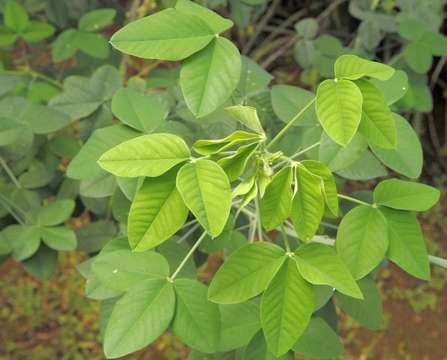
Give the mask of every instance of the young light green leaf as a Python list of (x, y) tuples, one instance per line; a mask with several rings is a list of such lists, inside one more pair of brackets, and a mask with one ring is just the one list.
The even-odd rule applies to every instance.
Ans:
[(146, 178), (142, 186), (137, 192), (130, 209), (128, 220), (128, 235), (131, 248), (137, 251), (142, 251), (150, 249), (160, 244), (168, 239), (176, 233), (185, 222), (188, 214), (188, 210), (183, 201), (176, 187), (176, 179), (177, 171), (174, 169), (159, 177), (155, 178)]
[(256, 108), (249, 106), (235, 105), (237, 106), (226, 107), (225, 110), (227, 113), (238, 121), (243, 125), (259, 134), (265, 134), (263, 129), (257, 113)]
[(356, 80), (366, 76), (378, 79), (384, 81), (389, 79), (394, 74), (395, 70), (391, 66), (377, 62), (367, 60), (351, 54), (339, 56), (337, 59), (334, 66), (334, 70), (336, 78), (341, 79)]
[(222, 139), (204, 140), (197, 140), (193, 145), (193, 150), (202, 155), (209, 155), (216, 154), (229, 148), (237, 144), (248, 141), (253, 140), (259, 140), (260, 138), (259, 134), (257, 134), (240, 130), (238, 130)]
[(203, 159), (184, 165), (179, 171), (177, 177), (177, 188), (185, 203), (200, 223), (212, 237), (218, 236), (222, 231), (228, 218), (231, 208), (231, 190), (228, 177), (219, 165), (212, 161)]
[(165, 119), (169, 111), (162, 103), (153, 97), (131, 88), (121, 88), (114, 94), (112, 101), (112, 112), (121, 122), (145, 133), (150, 133), (156, 129)]
[(337, 251), (356, 280), (363, 277), (373, 270), (383, 259), (388, 248), (388, 231), (386, 219), (379, 210), (370, 206), (361, 205), (353, 209), (345, 215), (341, 222), (337, 233), (336, 246)]
[(389, 244), (388, 255), (389, 259), (395, 263), (404, 270), (415, 277), (425, 280), (430, 280), (430, 270), (427, 251), (422, 232), (418, 221), (414, 213), (399, 211), (381, 207), (380, 209), (387, 221), (388, 227)]
[(79, 19), (78, 28), (84, 31), (98, 31), (111, 24), (112, 24), (114, 18), (116, 14), (116, 10), (111, 8), (103, 8), (88, 12)]
[(3, 12), (4, 16), (4, 23), (6, 27), (15, 32), (18, 33), (25, 31), (29, 24), (29, 18), (25, 8), (21, 5), (15, 0), (8, 0), (4, 6)]
[(361, 119), (362, 103), (362, 95), (359, 88), (352, 81), (341, 79), (343, 80), (325, 80), (318, 86), (316, 98), (316, 109), (318, 118), (325, 132), (337, 143), (343, 146), (348, 145), (357, 131)]
[(239, 147), (235, 153), (226, 157), (219, 159), (217, 163), (220, 165), (227, 175), (230, 181), (234, 181), (238, 179), (243, 173), (248, 163), (255, 153), (259, 146), (258, 142), (250, 144), (244, 145)]
[(218, 348), (219, 352), (229, 351), (240, 348), (248, 344), (255, 334), (260, 330), (261, 326), (259, 314), (259, 306), (254, 302), (244, 302), (246, 303), (236, 304), (220, 305), (219, 308), (221, 316), (221, 328), (219, 346)]
[(130, 23), (115, 33), (112, 37), (110, 42), (116, 49), (127, 54), (148, 59), (171, 60), (173, 61), (185, 59), (205, 47), (210, 41), (214, 39), (214, 31), (199, 17), (173, 8), (169, 8)]
[(229, 29), (233, 26), (233, 22), (230, 20), (222, 17), (215, 12), (210, 10), (206, 7), (200, 5), (192, 1), (186, 0), (178, 0), (176, 3), (175, 8), (180, 11), (199, 17), (212, 29), (215, 34), (218, 34), (225, 31)]
[(396, 179), (388, 179), (379, 183), (374, 190), (374, 200), (377, 204), (400, 210), (419, 211), (425, 211), (431, 208), (438, 202), (440, 195), (440, 191), (437, 189), (428, 185)]
[(385, 99), (381, 92), (370, 82), (366, 80), (360, 80), (356, 82), (363, 96), (362, 115), (361, 121), (359, 127), (359, 132), (364, 136), (368, 143), (376, 145), (383, 148), (390, 149), (396, 148), (397, 140), (396, 124), (393, 115), (385, 101)]
[(385, 165), (393, 170), (410, 178), (418, 178), (420, 175), (422, 170), (423, 156), (422, 147), (417, 135), (406, 119), (397, 114), (393, 114), (396, 122), (397, 136), (397, 145), (395, 149), (383, 149), (374, 145), (370, 145), (373, 152)]
[(190, 152), (188, 147), (184, 141), (176, 135), (164, 133), (159, 133), (155, 134), (145, 135), (124, 142), (114, 147), (103, 154), (98, 161), (99, 165), (104, 169), (117, 176), (130, 177), (137, 177), (141, 176), (154, 177), (160, 176), (176, 165), (186, 161), (190, 158)]
[(314, 305), (314, 291), (311, 285), (304, 280), (298, 271), (297, 265), (294, 259), (288, 258), (272, 280), (262, 297), (261, 304), (261, 321), (268, 348), (274, 355), (278, 357), (290, 350), (307, 326), (311, 317)]
[(322, 190), (325, 200), (326, 204), (328, 208), (334, 216), (338, 216), (339, 206), (338, 202), (337, 189), (334, 177), (330, 170), (322, 163), (318, 161), (312, 160), (305, 160), (300, 163), (309, 171), (309, 172), (316, 176), (321, 178), (323, 182), (322, 184), (323, 186)]
[(175, 317), (172, 325), (174, 333), (185, 343), (189, 346), (202, 352), (208, 353), (212, 353), (217, 351), (220, 333), (220, 316), (219, 309), (217, 305), (208, 301), (207, 296), (207, 287), (203, 284), (195, 280), (185, 279), (177, 279), (174, 283), (174, 287), (176, 295), (176, 308)]
[(104, 340), (104, 349), (105, 355), (109, 358), (117, 358), (141, 349), (157, 339), (168, 327), (173, 317), (175, 308), (175, 296), (173, 285), (164, 279), (150, 279), (142, 282), (134, 287), (121, 298), (115, 305), (106, 328)]
[(343, 355), (344, 349), (337, 334), (326, 321), (319, 317), (312, 317), (307, 327), (292, 349), (296, 352), (307, 357), (322, 359), (337, 358)]
[(289, 217), (291, 211), (293, 194), (292, 188), (293, 176), (293, 167), (285, 167), (275, 174), (271, 182), (267, 185), (265, 193), (261, 201), (261, 221), (265, 229), (270, 231), (278, 227)]
[(241, 70), (241, 57), (237, 48), (232, 42), (222, 37), (217, 37), (204, 49), (187, 59), (182, 66), (180, 73), (180, 85), (187, 105), (194, 115), (198, 117), (202, 117), (211, 113), (226, 102), (236, 88), (239, 82)]
[(384, 324), (384, 318), (382, 302), (380, 294), (376, 286), (375, 281), (370, 277), (368, 276), (358, 281), (358, 284), (364, 296), (364, 300), (356, 299), (336, 292), (336, 302), (339, 307), (362, 325), (372, 330), (379, 330), (383, 328)]
[(65, 199), (67, 200), (57, 200), (38, 210), (36, 220), (36, 224), (43, 226), (52, 226), (60, 224), (69, 219), (74, 210), (75, 204), (73, 200)]
[(298, 165), (296, 169), (297, 187), (297, 191), (293, 199), (291, 215), (295, 230), (299, 238), (306, 242), (310, 241), (317, 231), (324, 213), (324, 197), (322, 191), (322, 186), (323, 180), (319, 177), (315, 176), (302, 165)]
[(147, 279), (165, 279), (169, 274), (169, 266), (166, 260), (159, 254), (153, 251), (141, 252), (133, 252), (127, 249), (108, 251), (97, 256), (92, 264), (89, 277), (95, 277), (107, 288), (119, 291), (127, 291), (133, 286)]
[(273, 278), (285, 259), (285, 254), (284, 250), (277, 246), (270, 243), (260, 242), (259, 243), (251, 244), (244, 246), (234, 252), (226, 261), (218, 271), (211, 282), (208, 293), (208, 297), (211, 301), (222, 304), (231, 304), (243, 302), (259, 294), (264, 291), (272, 278)]
[(44, 227), (40, 228), (40, 232), (43, 242), (49, 247), (55, 250), (62, 251), (66, 251), (75, 250), (77, 245), (77, 240), (74, 231), (65, 227), (62, 226), (58, 227)]
[(299, 272), (303, 278), (312, 284), (319, 285), (328, 285), (349, 296), (362, 299), (362, 295), (356, 283), (348, 269), (336, 252), (331, 246), (315, 243), (301, 245), (295, 253)]

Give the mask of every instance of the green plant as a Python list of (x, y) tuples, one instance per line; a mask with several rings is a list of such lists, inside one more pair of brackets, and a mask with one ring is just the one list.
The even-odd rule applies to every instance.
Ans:
[[(144, 348), (169, 329), (194, 350), (190, 358), (200, 358), (199, 353), (243, 353), (245, 358), (290, 356), (291, 350), (310, 356), (335, 357), (343, 352), (334, 329), (323, 319), (334, 310), (330, 299), (335, 289), (337, 302), (347, 313), (358, 314), (365, 305), (372, 316), (366, 319), (353, 315), (359, 321), (380, 329), (382, 313), (380, 301), (370, 274), (387, 258), (412, 275), (425, 280), (430, 278), (429, 259), (415, 211), (426, 211), (438, 201), (439, 191), (427, 185), (398, 179), (383, 180), (375, 188), (372, 199), (363, 200), (338, 193), (333, 171), (344, 167), (368, 147), (384, 165), (409, 177), (417, 178), (421, 173), (422, 157), (419, 140), (406, 120), (390, 110), (389, 105), (403, 95), (401, 89), (382, 93), (381, 88), (393, 89), (395, 70), (390, 66), (349, 55), (338, 56), (334, 66), (335, 78), (320, 82), (315, 96), (306, 91), (307, 101), (295, 108), (295, 114), (270, 140), (259, 119), (256, 108), (243, 104), (248, 100), (234, 93), (240, 68), (234, 46), (217, 34), (232, 25), (204, 7), (182, 0), (176, 6), (129, 24), (112, 37), (111, 43), (120, 50), (136, 56), (166, 60), (185, 60), (180, 71), (180, 84), (186, 104), (193, 114), (202, 117), (226, 102), (225, 111), (243, 127), (222, 138), (195, 141), (191, 149), (180, 136), (164, 132), (136, 136), (107, 146), (108, 150), (99, 157), (98, 164), (107, 172), (138, 185), (130, 206), (126, 237), (109, 242), (95, 258), (86, 264), (87, 294), (95, 299), (114, 301), (104, 336), (105, 354), (112, 359)], [(145, 95), (129, 89), (117, 93), (113, 101), (116, 115), (125, 123), (140, 131), (151, 132), (159, 117), (145, 119), (139, 105)], [(224, 250), (229, 256), (213, 278), (209, 287), (198, 281), (191, 268), (196, 250), (206, 251)], [(306, 117), (321, 139), (288, 157), (281, 150), (281, 142)], [(192, 245), (183, 258), (173, 257), (173, 250), (188, 241)], [(343, 213), (335, 240), (331, 236), (334, 220)], [(318, 148), (320, 160), (302, 158)], [(356, 206), (339, 210), (339, 198)], [(362, 160), (357, 167), (370, 172), (368, 162)]]
[[(419, 6), (386, 6), (386, 2), (366, 6), (360, 1), (350, 1), (349, 12), (362, 23), (347, 43), (330, 34), (324, 21), (344, 2), (334, 2), (315, 19), (298, 12), (267, 34), (258, 48), (254, 46), (273, 13), (264, 1), (229, 1), (230, 16), (239, 29), (232, 29), (233, 22), (204, 7), (186, 0), (125, 25), (112, 36), (111, 45), (125, 54), (121, 59), (110, 51), (106, 39), (109, 25), (124, 18), (123, 9), (98, 9), (95, 0), (87, 3), (56, 2), (43, 1), (39, 6), (8, 0), (3, 9), (5, 25), (0, 32), (1, 59), (0, 88), (0, 255), (2, 260), (10, 257), (22, 262), (30, 273), (45, 280), (56, 272), (58, 251), (77, 250), (91, 255), (78, 269), (86, 279), (86, 295), (101, 303), (101, 332), (107, 357), (117, 357), (139, 350), (170, 330), (192, 349), (188, 359), (249, 359), (272, 358), (291, 359), (293, 352), (312, 357), (328, 358), (342, 355), (343, 347), (338, 336), (335, 305), (365, 327), (378, 330), (384, 325), (381, 297), (373, 279), (376, 271), (390, 260), (413, 276), (427, 281), (430, 277), (429, 262), (446, 267), (445, 260), (428, 255), (416, 212), (428, 210), (439, 200), (439, 190), (414, 181), (421, 176), (423, 161), (422, 143), (408, 120), (397, 113), (431, 110), (431, 96), (425, 75), (414, 73), (419, 69), (408, 48), (421, 47), (431, 56), (445, 54), (434, 5), (420, 20), (425, 24), (420, 34), (411, 33), (416, 15), (423, 11)], [(289, 46), (302, 70), (299, 81), (309, 89), (281, 84), (281, 71), (275, 71), (278, 82), (270, 86), (273, 76), (265, 70)], [(29, 15), (51, 23), (41, 41), (29, 46)], [(342, 192), (347, 180), (374, 180), (374, 191), (347, 195)], [(145, 4), (128, 12), (131, 21), (148, 11)], [(413, 180), (385, 179), (390, 171)], [(266, 10), (253, 34), (249, 24)], [(216, 257), (225, 261), (216, 274), (212, 264)], [(306, 14), (322, 10), (326, 2), (317, 2)], [(50, 54), (41, 64), (37, 55), (43, 52)], [(53, 26), (58, 32), (53, 42)]]

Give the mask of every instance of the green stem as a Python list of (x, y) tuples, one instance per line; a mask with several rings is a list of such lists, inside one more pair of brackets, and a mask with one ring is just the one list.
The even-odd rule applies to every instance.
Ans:
[(11, 180), (17, 188), (21, 188), (22, 187), (20, 183), (10, 168), (7, 164), (5, 160), (0, 155), (0, 164), (3, 168)]
[(200, 244), (203, 240), (206, 237), (207, 233), (205, 230), (196, 242), (191, 248), (187, 255), (184, 258), (175, 271), (170, 278), (170, 281), (174, 281), (174, 280), (178, 274), (182, 269), (185, 265), (186, 263), (193, 254), (195, 250), (199, 247)]
[(445, 259), (435, 256), (429, 255), (429, 260), (431, 264), (437, 265), (446, 269), (447, 269), (447, 259)]
[(285, 228), (283, 224), (281, 226), (281, 232), (283, 241), (287, 252), (291, 252), (290, 245), (287, 236)]
[(2, 196), (0, 196), (0, 202), (2, 205), (8, 212), (19, 224), (23, 225), (24, 223), (23, 221), (18, 214), (16, 214), (12, 207), (3, 199), (2, 200)]
[(309, 108), (314, 104), (315, 100), (315, 98), (309, 102), (309, 103), (304, 106), (304, 108), (299, 111), (295, 117), (290, 120), (280, 131), (270, 142), (265, 149), (269, 149), (273, 147), (287, 132), (294, 124), (294, 123), (298, 121)]
[[(255, 204), (257, 223), (258, 241), (263, 241), (262, 228), (261, 220), (260, 207), (260, 198), (259, 191), (258, 191), (256, 196), (255, 199)], [(259, 185), (258, 188), (259, 189)]]
[(193, 225), (177, 242), (177, 243), (181, 243), (189, 237), (200, 225), (200, 224), (196, 223), (198, 224)]
[(320, 141), (319, 141), (315, 143), (302, 150), (301, 150), (289, 157), (285, 160), (273, 166), (273, 169), (275, 169), (296, 158), (309, 151), (320, 145)]
[(10, 75), (23, 76), (30, 76), (34, 78), (40, 79), (50, 84), (59, 89), (63, 89), (63, 85), (62, 83), (47, 76), (46, 75), (36, 71), (32, 70), (23, 70), (25, 71), (17, 70), (5, 70), (0, 72), (2, 74)]
[(368, 203), (358, 199), (345, 195), (341, 194), (337, 194), (339, 198), (356, 203), (367, 206), (372, 206), (372, 204)]

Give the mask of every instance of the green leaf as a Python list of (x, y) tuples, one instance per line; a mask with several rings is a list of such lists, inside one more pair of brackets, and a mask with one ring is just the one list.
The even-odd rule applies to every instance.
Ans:
[(257, 113), (256, 108), (249, 106), (235, 105), (237, 106), (226, 107), (225, 110), (230, 116), (234, 118), (238, 121), (243, 125), (259, 134), (265, 134), (263, 129)]
[(300, 163), (309, 171), (309, 172), (318, 177), (322, 178), (322, 190), (326, 204), (328, 208), (334, 216), (338, 216), (339, 209), (337, 188), (334, 177), (330, 170), (322, 163), (318, 161), (312, 160), (305, 160)]
[(211, 113), (226, 102), (236, 88), (239, 82), (241, 71), (241, 57), (237, 48), (231, 41), (221, 37), (217, 37), (204, 49), (187, 59), (182, 66), (180, 73), (180, 85), (187, 105), (194, 115), (198, 117), (202, 117)]
[(254, 143), (240, 146), (234, 154), (220, 159), (216, 162), (220, 165), (227, 175), (230, 181), (234, 181), (238, 179), (243, 173), (246, 168), (247, 164), (253, 156), (259, 147), (259, 143)]
[(75, 204), (73, 200), (65, 199), (67, 200), (57, 200), (38, 210), (37, 215), (36, 224), (44, 226), (52, 226), (60, 224), (69, 219), (72, 214), (74, 210)]
[(379, 177), (383, 177), (387, 175), (387, 171), (385, 168), (370, 151), (365, 151), (362, 156), (353, 163), (347, 167), (340, 170), (336, 174), (346, 179), (355, 180), (369, 180), (374, 179)]
[(379, 208), (387, 220), (388, 228), (389, 244), (388, 255), (389, 259), (395, 263), (404, 270), (415, 277), (425, 280), (430, 280), (430, 270), (427, 250), (421, 229), (419, 223), (415, 214), (403, 211), (398, 211), (386, 208)]
[(179, 171), (177, 177), (177, 188), (185, 203), (200, 223), (212, 237), (218, 236), (222, 231), (227, 221), (231, 208), (231, 190), (228, 177), (219, 165), (212, 161), (208, 160), (200, 160), (184, 165)]
[(337, 334), (326, 321), (319, 317), (312, 317), (306, 329), (293, 347), (293, 350), (301, 355), (308, 357), (320, 359), (333, 359), (342, 356), (344, 352), (343, 346)]
[(193, 150), (202, 155), (209, 155), (216, 154), (229, 148), (237, 144), (252, 140), (259, 140), (260, 138), (259, 134), (252, 133), (240, 130), (238, 130), (222, 139), (202, 140), (197, 140), (193, 145)]
[(23, 115), (23, 119), (28, 122), (31, 126), (32, 130), (34, 134), (46, 134), (60, 130), (70, 124), (71, 118), (66, 114), (60, 111), (50, 107), (38, 104), (32, 104), (25, 112)]
[(388, 248), (388, 232), (386, 219), (379, 210), (370, 206), (361, 205), (348, 212), (341, 222), (337, 233), (336, 246), (337, 251), (353, 275), (355, 279), (359, 279), (363, 277), (373, 270), (383, 259)]
[(310, 241), (317, 231), (324, 213), (324, 197), (322, 191), (322, 184), (323, 180), (310, 172), (301, 164), (296, 167), (297, 191), (293, 199), (292, 206), (291, 216), (295, 230), (299, 238), (305, 242)]
[(295, 29), (299, 35), (306, 39), (313, 39), (317, 34), (319, 25), (317, 20), (314, 18), (304, 18), (295, 24)]
[(158, 133), (156, 134), (144, 135), (124, 142), (114, 147), (103, 154), (98, 161), (99, 165), (104, 169), (117, 176), (130, 177), (137, 177), (141, 176), (154, 177), (160, 176), (176, 165), (186, 161), (190, 158), (190, 152), (185, 142), (179, 137), (175, 135), (164, 133)]
[(134, 138), (139, 135), (139, 133), (122, 125), (114, 125), (111, 126), (95, 130), (76, 156), (71, 161), (67, 169), (67, 173), (68, 177), (79, 180), (86, 180), (98, 177), (105, 174), (105, 171), (96, 163), (103, 153), (117, 145), (127, 140)]
[(171, 60), (173, 61), (185, 59), (203, 48), (214, 39), (215, 34), (205, 21), (199, 17), (173, 8), (168, 8), (154, 14), (132, 22), (115, 33), (112, 37), (110, 42), (116, 49), (124, 53), (135, 56), (148, 59)]
[(77, 245), (77, 240), (74, 231), (65, 227), (62, 226), (58, 227), (44, 227), (40, 228), (40, 232), (43, 242), (49, 247), (55, 250), (62, 251), (66, 251), (75, 250)]
[(282, 224), (289, 216), (291, 211), (293, 194), (292, 190), (293, 174), (293, 167), (285, 167), (273, 176), (272, 181), (267, 185), (264, 196), (261, 201), (261, 221), (265, 229), (269, 231), (273, 230)]
[(268, 348), (272, 353), (278, 357), (290, 350), (305, 329), (310, 319), (314, 305), (314, 291), (311, 285), (304, 280), (298, 271), (297, 265), (294, 259), (288, 258), (272, 280), (262, 297), (261, 304), (261, 321)]
[(378, 79), (384, 81), (389, 79), (394, 74), (395, 70), (391, 66), (377, 62), (372, 61), (361, 58), (355, 55), (348, 54), (338, 57), (335, 63), (334, 68), (336, 78), (341, 79), (356, 80), (366, 76)]
[(221, 328), (219, 346), (219, 351), (228, 351), (240, 348), (248, 344), (255, 334), (260, 330), (261, 326), (259, 314), (259, 306), (253, 302), (247, 302), (239, 304), (221, 305), (219, 306), (221, 317)]
[(92, 57), (100, 59), (107, 59), (109, 55), (110, 51), (108, 42), (106, 38), (100, 34), (78, 31), (75, 36), (73, 42), (75, 47), (84, 53)]
[(92, 265), (89, 276), (94, 276), (105, 286), (110, 289), (121, 291), (127, 291), (133, 286), (147, 279), (165, 279), (169, 274), (169, 266), (166, 260), (158, 253), (151, 251), (138, 253), (125, 249), (123, 250), (109, 251), (96, 257)]
[(277, 246), (270, 243), (260, 242), (244, 246), (232, 253), (215, 275), (209, 287), (208, 296), (211, 301), (222, 304), (231, 304), (243, 302), (259, 294), (266, 289), (271, 279), (273, 278), (285, 259), (285, 254), (284, 250)]
[(0, 46), (9, 46), (16, 42), (17, 38), (18, 40), (18, 35), (11, 30), (4, 26), (0, 26)]
[(419, 74), (423, 74), (429, 71), (432, 65), (433, 58), (431, 53), (424, 43), (420, 42), (410, 42), (405, 48), (403, 52), (403, 56), (409, 67), (414, 71)]
[(328, 285), (349, 296), (362, 299), (362, 295), (356, 283), (348, 269), (336, 252), (331, 246), (315, 243), (301, 245), (295, 253), (299, 272), (303, 278), (312, 284), (319, 285)]
[(100, 30), (109, 25), (112, 24), (114, 18), (116, 14), (116, 10), (111, 8), (104, 8), (88, 12), (79, 19), (78, 28), (84, 31), (96, 31)]
[(23, 261), (26, 271), (32, 275), (42, 280), (47, 280), (52, 277), (55, 273), (57, 269), (58, 257), (58, 252), (44, 245), (41, 245), (36, 253), (31, 257)]
[(361, 121), (359, 127), (359, 132), (364, 136), (368, 143), (376, 145), (383, 148), (390, 149), (396, 148), (397, 142), (397, 136), (395, 120), (381, 92), (371, 83), (365, 80), (360, 80), (356, 82), (363, 96), (362, 115)]
[[(301, 110), (311, 101), (315, 98), (315, 94), (311, 92), (301, 88), (288, 85), (273, 85), (271, 92), (271, 99), (274, 112), (279, 118), (281, 120), (286, 123), (290, 122), (297, 114)], [(315, 107), (311, 107), (304, 112), (301, 119), (295, 123), (298, 126), (312, 126), (318, 123), (317, 117), (315, 111)]]
[(293, 356), (291, 353), (287, 353), (282, 356), (278, 357), (274, 356), (267, 348), (267, 345), (262, 331), (259, 331), (253, 338), (250, 342), (245, 349), (243, 353), (243, 359), (246, 360), (293, 360)]
[(58, 63), (67, 59), (75, 55), (77, 48), (75, 45), (76, 38), (78, 33), (75, 29), (69, 29), (62, 32), (55, 40), (52, 45), (52, 58), (53, 62)]
[(316, 98), (316, 109), (318, 118), (325, 132), (337, 143), (343, 146), (348, 145), (351, 141), (357, 130), (361, 120), (362, 102), (362, 95), (359, 88), (352, 82), (348, 80), (325, 80), (318, 86)]
[(131, 88), (120, 88), (115, 94), (112, 100), (112, 112), (121, 122), (145, 133), (151, 133), (165, 120), (169, 110), (159, 101), (154, 97), (133, 89)]
[(199, 17), (212, 29), (215, 34), (223, 32), (229, 29), (233, 26), (233, 22), (231, 20), (223, 18), (218, 14), (212, 11), (207, 8), (196, 3), (188, 0), (178, 0), (176, 3), (175, 8), (180, 11), (192, 15)]
[(200, 351), (207, 353), (211, 353), (216, 352), (219, 340), (220, 330), (220, 315), (218, 306), (212, 303), (207, 300), (207, 287), (203, 284), (195, 280), (185, 279), (177, 279), (174, 283), (175, 292), (177, 296), (175, 317), (172, 325), (174, 333), (185, 343), (189, 346)]
[(28, 27), (29, 23), (29, 18), (27, 13), (24, 7), (19, 4), (16, 0), (8, 0), (4, 6), (3, 12), (4, 16), (4, 23), (9, 29), (15, 31), (13, 32), (19, 33), (23, 32)]
[(150, 249), (164, 242), (176, 233), (182, 226), (185, 222), (188, 214), (188, 210), (183, 201), (176, 187), (176, 178), (177, 172), (175, 169), (159, 177), (155, 178), (146, 178), (142, 186), (137, 192), (130, 209), (128, 221), (128, 232), (129, 242), (132, 249), (138, 251), (142, 251)]
[(393, 114), (396, 122), (397, 136), (397, 145), (396, 149), (383, 149), (374, 145), (370, 145), (373, 152), (385, 165), (393, 170), (410, 178), (418, 178), (421, 174), (423, 162), (423, 156), (422, 147), (416, 133), (406, 119), (397, 114)]
[(40, 233), (39, 228), (34, 226), (20, 225), (11, 225), (2, 230), (2, 237), (11, 245), (12, 249), (12, 257), (17, 261), (21, 261), (31, 257), (31, 256), (35, 254), (39, 247), (40, 243)]
[(31, 21), (26, 29), (21, 35), (26, 42), (33, 43), (39, 42), (53, 35), (55, 31), (54, 27), (46, 23), (34, 21)]
[(400, 210), (419, 211), (425, 211), (431, 208), (438, 202), (440, 195), (440, 191), (437, 189), (428, 185), (396, 179), (388, 179), (379, 183), (374, 190), (374, 199), (375, 203)]
[(130, 290), (117, 302), (113, 310), (106, 328), (104, 340), (104, 347), (105, 355), (109, 358), (117, 358), (141, 349), (150, 344), (166, 331), (173, 317), (175, 308), (175, 294), (172, 284), (163, 279), (150, 279), (142, 282)]
[(444, 34), (436, 32), (429, 31), (422, 34), (421, 41), (424, 45), (428, 47), (431, 53), (436, 56), (443, 56), (447, 55), (447, 38)]
[(336, 302), (339, 307), (362, 325), (372, 330), (379, 330), (383, 328), (384, 324), (384, 318), (381, 295), (380, 294), (373, 279), (369, 276), (359, 280), (358, 284), (364, 296), (364, 300), (354, 299), (354, 298), (337, 293), (336, 296)]
[(401, 70), (397, 70), (391, 78), (385, 81), (382, 81), (374, 79), (370, 80), (380, 91), (384, 96), (388, 105), (390, 105), (394, 103), (403, 97), (406, 93), (409, 87), (408, 82), (408, 77), (406, 73)]

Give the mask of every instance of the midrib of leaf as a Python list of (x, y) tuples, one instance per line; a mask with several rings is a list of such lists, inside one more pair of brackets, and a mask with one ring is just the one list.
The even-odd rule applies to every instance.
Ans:
[[(287, 284), (288, 284), (289, 272), (288, 263), (284, 264), (286, 265), (282, 265), (287, 267), (286, 271), (285, 280), (282, 285), (284, 291), (282, 291), (283, 295), (281, 303), (281, 313), (279, 325), (279, 335), (277, 339), (276, 347), (279, 348), (283, 334), (285, 331), (282, 326), (283, 324), (286, 311), (285, 308), (285, 303), (288, 298), (288, 292), (289, 292)], [(287, 260), (290, 261), (296, 261), (294, 260)]]
[(389, 138), (387, 133), (383, 131), (382, 130), (379, 126), (377, 126), (376, 122), (372, 120), (372, 118), (364, 111), (362, 111), (363, 115), (367, 118), (370, 124), (372, 124), (375, 129), (387, 140), (388, 144), (388, 145), (392, 146), (394, 145), (392, 141), (392, 140), (394, 140)]
[(202, 194), (202, 188), (199, 179), (198, 174), (197, 176), (196, 166), (193, 166), (193, 169), (194, 177), (196, 181), (199, 191), (200, 197), (199, 195), (199, 200), (201, 204), (205, 214), (205, 221), (207, 226), (204, 228), (209, 228), (211, 231), (210, 226), (207, 210)]
[(202, 110), (203, 104), (204, 95), (207, 91), (207, 90), (209, 79), (210, 70), (212, 66), (214, 59), (215, 55), (215, 51), (217, 44), (217, 40), (213, 40), (212, 43), (207, 45), (207, 47), (214, 47), (210, 50), (212, 50), (212, 54), (210, 60), (208, 70), (206, 73), (205, 83), (202, 89), (202, 92), (200, 98), (200, 104), (198, 110), (198, 114), (200, 114)]
[[(127, 330), (127, 333), (139, 323), (140, 323), (146, 314), (151, 308), (153, 304), (157, 301), (166, 288), (168, 284), (164, 284), (160, 289), (158, 293), (146, 307), (142, 314), (131, 325)], [(114, 347), (117, 347), (124, 341), (122, 340), (127, 339), (127, 334), (125, 335), (120, 337), (120, 338)]]
[(345, 109), (341, 101), (340, 103), (339, 88), (339, 83), (336, 83), (336, 89), (335, 94), (337, 106), (340, 110), (341, 116), (342, 114), (340, 123), (342, 128), (343, 135), (343, 139), (346, 140), (346, 128), (344, 123), (343, 120), (345, 117)]
[[(365, 239), (367, 242), (366, 235), (369, 231), (371, 224), (370, 224), (373, 213), (374, 212), (370, 211), (369, 212), (367, 220), (367, 224), (364, 228), (364, 231), (362, 231), (361, 236), (361, 240), (358, 245), (357, 248), (359, 250), (358, 253), (362, 253), (364, 252), (365, 242), (366, 244)], [(360, 264), (359, 260), (360, 260), (359, 256), (356, 256), (355, 259), (355, 267), (358, 272), (359, 264)]]
[(181, 296), (178, 291), (176, 291), (177, 297), (177, 301), (181, 301), (183, 303), (184, 307), (187, 311), (187, 313), (198, 333), (199, 333), (202, 335), (202, 339), (207, 343), (207, 345), (211, 347), (214, 344), (210, 344), (208, 341), (206, 334), (202, 332), (199, 326), (197, 321), (195, 321), (196, 319), (194, 315), (190, 310), (188, 306), (186, 306), (186, 303)]

